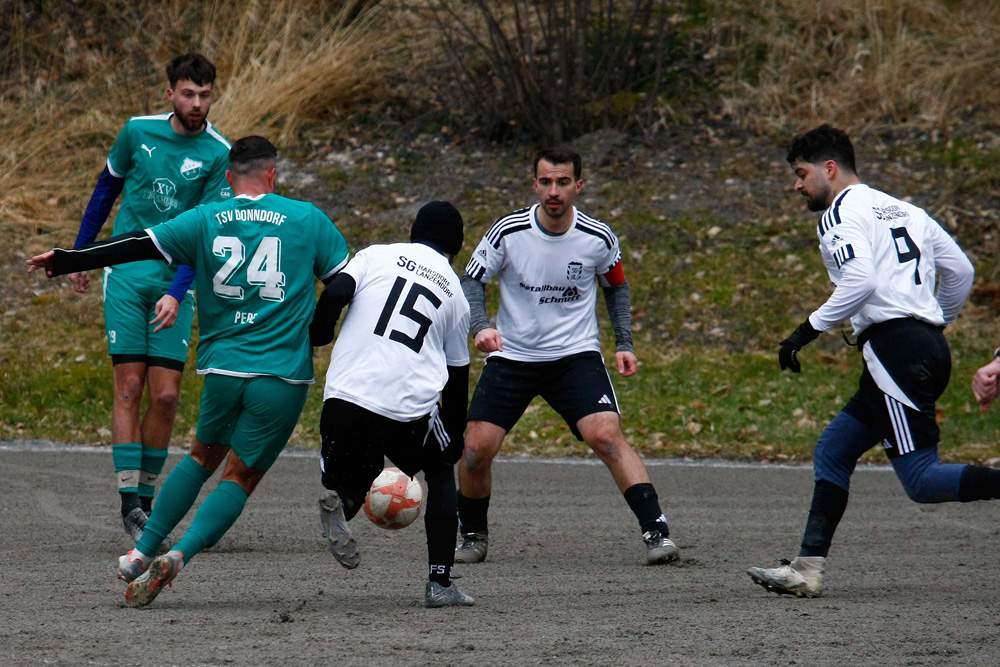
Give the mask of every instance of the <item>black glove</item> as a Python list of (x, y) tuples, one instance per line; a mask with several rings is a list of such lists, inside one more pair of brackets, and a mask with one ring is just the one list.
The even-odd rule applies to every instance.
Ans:
[(789, 369), (794, 373), (799, 373), (801, 370), (801, 366), (797, 358), (797, 352), (803, 347), (818, 337), (820, 332), (812, 327), (812, 326), (807, 318), (788, 338), (780, 342), (779, 357), (779, 362), (781, 370)]

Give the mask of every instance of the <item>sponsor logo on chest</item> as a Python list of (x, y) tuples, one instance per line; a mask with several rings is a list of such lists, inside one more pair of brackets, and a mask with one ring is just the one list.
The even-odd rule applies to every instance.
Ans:
[(153, 181), (151, 189), (145, 193), (145, 198), (152, 200), (156, 208), (161, 212), (166, 213), (173, 209), (179, 208), (180, 204), (176, 198), (177, 188), (175, 184), (170, 180), (166, 178), (158, 178)]

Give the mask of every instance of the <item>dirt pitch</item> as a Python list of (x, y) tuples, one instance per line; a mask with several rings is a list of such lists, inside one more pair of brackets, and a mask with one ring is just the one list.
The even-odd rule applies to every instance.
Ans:
[[(331, 559), (320, 536), (315, 505), (319, 490), (316, 453), (301, 452), (282, 457), (249, 503), (243, 516), (217, 547), (197, 557), (149, 608), (127, 609), (112, 566), (129, 545), (118, 523), (109, 451), (0, 444), (0, 665), (466, 665), (480, 667), (491, 665), (1000, 665), (1000, 503), (919, 506), (908, 501), (890, 471), (867, 468), (856, 473), (852, 500), (835, 544), (827, 597), (814, 600), (777, 597), (752, 584), (744, 569), (795, 553), (811, 491), (810, 468), (704, 465), (651, 461), (650, 470), (684, 555), (679, 566), (646, 567), (636, 525), (604, 466), (583, 463), (507, 461), (496, 464), (490, 560), (458, 569), (461, 587), (478, 600), (474, 608), (433, 610), (422, 608), (425, 555), (422, 522), (399, 533), (380, 530), (361, 516), (352, 523), (362, 551), (362, 567), (348, 572)], [(180, 452), (172, 452), (167, 470), (179, 460)]]

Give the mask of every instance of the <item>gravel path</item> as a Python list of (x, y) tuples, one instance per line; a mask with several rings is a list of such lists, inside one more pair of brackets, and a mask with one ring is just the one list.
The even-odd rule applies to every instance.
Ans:
[[(217, 547), (197, 557), (150, 607), (137, 610), (123, 606), (123, 586), (112, 573), (117, 557), (129, 546), (118, 522), (108, 452), (85, 449), (6, 445), (0, 449), (0, 665), (317, 665), (703, 665), (995, 665), (1000, 663), (1000, 594), (997, 589), (1000, 504), (918, 506), (908, 501), (890, 471), (866, 468), (856, 473), (853, 498), (835, 544), (825, 599), (802, 600), (768, 594), (751, 583), (744, 569), (795, 554), (811, 489), (811, 470), (806, 467), (695, 465), (653, 461), (650, 469), (684, 554), (679, 566), (645, 567), (637, 527), (602, 465), (509, 460), (496, 464), (490, 558), (480, 566), (460, 566), (460, 586), (478, 600), (474, 608), (430, 610), (421, 607), (425, 564), (422, 522), (398, 533), (380, 530), (360, 516), (352, 523), (362, 551), (362, 567), (349, 572), (336, 565), (321, 541), (315, 507), (319, 491), (315, 452), (282, 457), (250, 502), (243, 516)], [(180, 458), (172, 452), (167, 470)]]

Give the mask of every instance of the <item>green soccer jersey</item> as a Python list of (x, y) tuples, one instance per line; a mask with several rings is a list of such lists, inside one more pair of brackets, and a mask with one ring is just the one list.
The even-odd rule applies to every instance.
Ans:
[[(111, 175), (125, 180), (121, 205), (114, 221), (113, 234), (118, 235), (143, 230), (173, 218), (199, 204), (223, 200), (232, 196), (226, 177), (230, 144), (209, 122), (201, 133), (193, 135), (178, 134), (170, 124), (171, 113), (157, 115), (132, 117), (122, 128), (108, 157), (107, 166)], [(115, 273), (129, 280), (150, 284), (171, 283), (176, 272), (176, 266), (168, 266), (158, 261), (145, 261), (125, 264), (114, 268)]]
[(199, 206), (147, 231), (170, 264), (187, 264), (195, 269), (200, 338), (197, 356), (198, 374), (217, 373), (238, 377), (272, 375), (294, 383), (313, 383), (313, 365), (308, 330), (315, 304), (314, 275), (325, 280), (348, 264), (347, 242), (329, 218), (313, 205), (274, 194), (256, 196), (238, 195), (231, 200)]

